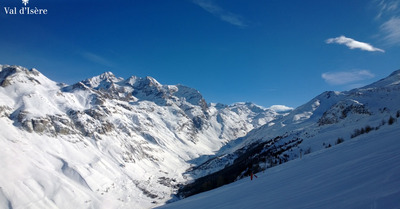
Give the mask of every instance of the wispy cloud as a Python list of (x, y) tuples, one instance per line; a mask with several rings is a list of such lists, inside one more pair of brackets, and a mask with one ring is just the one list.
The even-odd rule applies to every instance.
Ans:
[(393, 45), (400, 45), (400, 18), (398, 17), (392, 17), (392, 18), (381, 25), (381, 28), (380, 28), (383, 33), (384, 37), (384, 39), (388, 44)]
[(375, 19), (378, 21), (382, 22), (380, 28), (380, 32), (378, 36), (389, 46), (400, 46), (400, 0), (374, 0), (375, 5), (378, 11), (378, 13)]
[(83, 58), (87, 59), (88, 60), (97, 64), (103, 65), (108, 67), (112, 67), (113, 65), (113, 63), (105, 58), (93, 53), (89, 52), (82, 52), (81, 54)]
[(242, 27), (246, 27), (247, 25), (244, 20), (243, 17), (240, 16), (225, 10), (219, 6), (212, 0), (193, 0), (193, 4), (194, 3), (213, 15), (218, 17), (222, 20), (236, 26)]
[(329, 84), (334, 85), (340, 85), (353, 84), (356, 82), (369, 79), (374, 77), (376, 76), (367, 70), (352, 70), (354, 71), (336, 72), (330, 72), (324, 73), (320, 76)]
[(338, 44), (345, 45), (351, 49), (360, 49), (366, 51), (374, 51), (385, 52), (384, 50), (374, 47), (371, 45), (370, 44), (354, 40), (354, 39), (343, 36), (341, 36), (339, 37), (326, 39), (326, 43), (330, 44), (334, 43)]
[(379, 11), (377, 17), (376, 15), (376, 19), (379, 19), (385, 16), (391, 16), (395, 14), (400, 8), (400, 0), (377, 0), (374, 2), (377, 2), (377, 7)]

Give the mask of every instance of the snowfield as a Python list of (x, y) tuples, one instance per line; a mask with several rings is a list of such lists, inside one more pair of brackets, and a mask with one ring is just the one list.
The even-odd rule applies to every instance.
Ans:
[(174, 209), (208, 209), (212, 208), (225, 209), (271, 208), (311, 209), (330, 208), (335, 209), (340, 208), (363, 209), (370, 208), (379, 209), (400, 209), (400, 124), (396, 123), (391, 127), (386, 127), (376, 132), (361, 136), (337, 145), (305, 156), (301, 159), (297, 159), (269, 169), (263, 173), (259, 173), (257, 178), (252, 181), (247, 178), (208, 192), (202, 193), (164, 206), (159, 208), (165, 209), (169, 208)]

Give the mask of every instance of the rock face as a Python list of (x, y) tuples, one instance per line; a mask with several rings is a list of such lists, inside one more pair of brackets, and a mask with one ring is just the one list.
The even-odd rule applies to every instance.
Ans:
[[(206, 155), (212, 155), (228, 142), (237, 138), (245, 136), (248, 132), (282, 116), (281, 113), (249, 103), (237, 103), (232, 105), (208, 104), (197, 90), (181, 85), (163, 85), (150, 77), (141, 78), (133, 76), (127, 79), (119, 78), (109, 72), (71, 85), (59, 84), (50, 80), (35, 69), (29, 70), (19, 66), (0, 66), (0, 125), (2, 132), (0, 136), (2, 147), (14, 147), (11, 151), (25, 161), (18, 170), (6, 152), (1, 155), (2, 166), (12, 172), (22, 172), (21, 177), (16, 179), (22, 185), (0, 184), (5, 197), (14, 207), (25, 207), (28, 202), (38, 202), (38, 196), (33, 193), (44, 194), (45, 199), (35, 206), (42, 208), (50, 208), (54, 206), (63, 206), (80, 207), (84, 204), (96, 207), (112, 199), (110, 204), (123, 207), (147, 208), (167, 201), (176, 190), (178, 185), (192, 178), (183, 174), (193, 164), (198, 164), (207, 159)], [(12, 187), (17, 187), (26, 194), (25, 200), (11, 194)], [(28, 184), (22, 176), (34, 173)], [(56, 187), (64, 187), (64, 190), (52, 191)], [(65, 201), (57, 200), (61, 196)], [(24, 152), (30, 147), (31, 152)], [(75, 191), (76, 195), (72, 195), (71, 191)]]

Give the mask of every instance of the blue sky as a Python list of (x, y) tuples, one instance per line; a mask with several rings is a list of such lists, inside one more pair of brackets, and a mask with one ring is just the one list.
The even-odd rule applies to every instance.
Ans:
[(326, 90), (346, 90), (364, 85), (382, 78), (400, 68), (400, 0), (338, 0), (332, 1), (310, 0), (159, 0), (119, 0), (113, 1), (95, 0), (29, 0), (28, 7), (48, 10), (48, 15), (7, 15), (4, 7), (20, 9), (23, 5), (21, 0), (0, 0), (0, 24), (2, 31), (0, 35), (0, 63), (20, 65), (30, 68), (36, 68), (52, 80), (69, 84), (110, 71), (117, 76), (126, 78), (132, 75), (153, 77), (163, 84), (183, 84), (200, 90), (207, 102), (219, 102), (227, 104), (250, 101), (266, 107), (277, 104), (295, 107), (300, 105)]

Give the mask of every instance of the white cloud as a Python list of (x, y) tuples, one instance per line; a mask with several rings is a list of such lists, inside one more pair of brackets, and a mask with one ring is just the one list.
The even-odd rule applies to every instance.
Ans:
[(194, 3), (202, 8), (208, 12), (218, 17), (222, 20), (231, 24), (234, 25), (241, 27), (245, 27), (247, 26), (244, 21), (242, 17), (238, 15), (232, 13), (223, 9), (219, 6), (216, 4), (215, 4), (213, 0), (193, 0), (193, 4)]
[(381, 30), (384, 34), (384, 40), (388, 43), (392, 45), (400, 45), (400, 18), (398, 17), (392, 17), (392, 18), (383, 24), (381, 26)]
[(367, 51), (374, 51), (385, 52), (384, 50), (377, 48), (376, 48), (371, 45), (367, 43), (357, 41), (351, 38), (348, 38), (344, 36), (339, 36), (341, 37), (331, 38), (326, 40), (326, 43), (330, 44), (334, 43), (338, 44), (345, 45), (351, 49), (359, 49)]
[(83, 57), (88, 60), (95, 63), (109, 67), (112, 67), (113, 65), (113, 63), (108, 60), (107, 59), (100, 56), (96, 54), (89, 52), (83, 52), (81, 53), (82, 57)]
[(286, 112), (291, 111), (295, 108), (284, 106), (286, 105), (272, 105), (272, 106), (268, 108), (274, 110), (274, 111), (279, 113), (280, 112)]
[(330, 72), (324, 73), (320, 76), (329, 84), (334, 85), (342, 85), (349, 84), (360, 81), (368, 79), (375, 77), (376, 76), (367, 70), (352, 70), (354, 71), (342, 72)]

